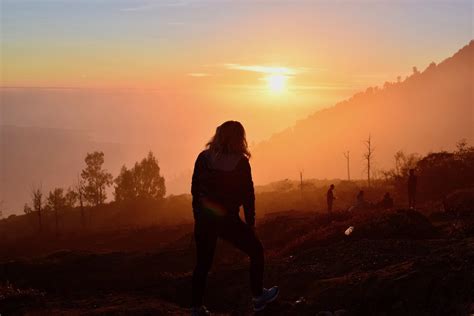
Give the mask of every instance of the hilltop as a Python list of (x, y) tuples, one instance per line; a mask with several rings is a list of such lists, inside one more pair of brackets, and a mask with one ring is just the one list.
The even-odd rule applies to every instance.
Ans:
[(363, 172), (364, 164), (362, 156), (365, 149), (363, 142), (370, 134), (376, 149), (375, 154), (376, 170), (393, 164), (393, 154), (399, 150), (424, 154), (428, 152), (444, 149), (452, 149), (452, 145), (463, 138), (472, 143), (474, 136), (473, 132), (474, 50), (474, 40), (450, 57), (438, 64), (431, 63), (428, 68), (421, 72), (415, 69), (411, 76), (397, 82), (386, 82), (383, 87), (370, 87), (365, 91), (356, 94), (349, 99), (338, 103), (334, 106), (317, 112), (256, 146), (253, 150), (253, 167), (256, 183), (265, 183), (288, 177), (297, 178), (300, 170), (304, 170), (305, 176), (311, 178), (346, 177), (345, 159), (342, 153), (349, 150), (352, 158), (351, 163), (353, 177), (357, 178), (364, 177)]

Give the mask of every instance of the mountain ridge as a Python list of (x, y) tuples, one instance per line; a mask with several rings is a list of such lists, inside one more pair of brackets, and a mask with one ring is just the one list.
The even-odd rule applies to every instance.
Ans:
[[(382, 88), (370, 87), (328, 108), (318, 111), (253, 147), (255, 177), (257, 182), (262, 183), (290, 177), (296, 178), (302, 169), (310, 178), (345, 177), (346, 173), (343, 151), (350, 150), (356, 160), (352, 161), (355, 178), (363, 177), (364, 171), (362, 159), (364, 140), (371, 134), (377, 148), (376, 155), (377, 169), (389, 167), (394, 153), (399, 150), (423, 153), (430, 151), (450, 148), (463, 137), (469, 142), (473, 140), (472, 119), (474, 40), (438, 64), (432, 63), (421, 73), (414, 66), (414, 73), (403, 81), (395, 82), (386, 82)], [(325, 150), (326, 154), (320, 155), (321, 150)], [(400, 139), (408, 140), (401, 144)], [(338, 167), (333, 163), (335, 158)]]

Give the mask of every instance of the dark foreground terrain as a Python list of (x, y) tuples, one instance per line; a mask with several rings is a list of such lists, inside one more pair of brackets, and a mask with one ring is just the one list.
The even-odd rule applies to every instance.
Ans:
[[(350, 212), (335, 213), (331, 220), (325, 215), (292, 211), (270, 215), (259, 221), (258, 232), (267, 251), (266, 285), (279, 284), (282, 296), (261, 315), (316, 315), (326, 311), (338, 315), (469, 315), (474, 313), (474, 217), (471, 212), (463, 213), (433, 212), (405, 210)], [(69, 248), (67, 240), (60, 241), (42, 253), (38, 251), (41, 239), (22, 240), (15, 245), (4, 245), (0, 267), (0, 315), (188, 315), (191, 273), (194, 261), (194, 247), (191, 236), (192, 225), (182, 225), (167, 232), (164, 228), (112, 232), (107, 236), (93, 237), (84, 238), (82, 244), (76, 240)], [(248, 286), (247, 259), (224, 243), (219, 246), (208, 284), (207, 306), (217, 315), (252, 315)], [(168, 236), (167, 244), (153, 244), (153, 238), (162, 234)], [(348, 237), (343, 232), (350, 226), (355, 226), (354, 232)]]

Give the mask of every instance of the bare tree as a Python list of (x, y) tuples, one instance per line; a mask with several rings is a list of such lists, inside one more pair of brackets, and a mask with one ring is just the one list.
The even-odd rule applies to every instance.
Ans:
[(300, 171), (300, 188), (302, 191), (303, 187), (303, 173), (304, 172)]
[(43, 200), (43, 195), (42, 191), (41, 186), (37, 187), (33, 187), (32, 190), (31, 194), (33, 205), (33, 211), (37, 212), (38, 216), (39, 230), (40, 234), (42, 231), (42, 214), (44, 201)]
[(347, 169), (347, 173), (348, 181), (350, 181), (350, 151), (346, 151), (348, 152), (344, 152), (344, 156), (346, 159)]
[(303, 199), (303, 172), (304, 171), (300, 170), (300, 188), (301, 196)]
[(367, 160), (367, 173), (368, 185), (370, 188), (371, 184), (371, 166), (373, 157), (373, 153), (375, 149), (372, 144), (371, 136), (369, 133), (369, 136), (367, 140), (365, 141), (366, 151), (363, 156), (364, 156), (364, 159)]

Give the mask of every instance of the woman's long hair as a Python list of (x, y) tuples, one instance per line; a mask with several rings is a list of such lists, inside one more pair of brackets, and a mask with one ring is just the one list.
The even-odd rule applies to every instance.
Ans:
[(240, 122), (236, 121), (228, 121), (217, 127), (215, 135), (211, 139), (206, 146), (211, 152), (217, 156), (221, 154), (244, 154), (248, 159), (251, 155), (248, 149), (245, 130), (243, 126)]

